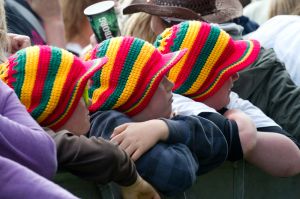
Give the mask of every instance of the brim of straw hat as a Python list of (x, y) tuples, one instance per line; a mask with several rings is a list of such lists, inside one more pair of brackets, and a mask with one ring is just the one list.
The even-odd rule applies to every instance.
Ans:
[(188, 49), (184, 49), (182, 50), (181, 50), (166, 54), (163, 54), (161, 60), (157, 63), (153, 69), (154, 70), (156, 71), (147, 87), (148, 88), (145, 92), (141, 88), (141, 93), (137, 93), (137, 97), (138, 96), (142, 95), (142, 98), (137, 100), (132, 107), (120, 107), (120, 110), (124, 111), (127, 115), (132, 116), (136, 115), (137, 114), (143, 110), (148, 104), (152, 98), (158, 87), (164, 76), (168, 75), (167, 74), (173, 66), (175, 66), (186, 53)]
[(216, 71), (213, 72), (213, 73), (196, 94), (192, 94), (188, 96), (197, 101), (202, 101), (215, 94), (232, 75), (246, 68), (255, 62), (259, 54), (260, 50), (260, 45), (258, 41), (254, 40), (242, 40), (238, 41), (235, 41), (235, 47), (234, 51), (230, 56), (230, 58), (226, 58), (226, 61), (221, 64)]
[(82, 61), (83, 65), (85, 66), (86, 70), (85, 72), (81, 74), (77, 82), (73, 91), (73, 93), (74, 91), (76, 96), (72, 99), (70, 99), (75, 101), (69, 103), (71, 107), (67, 108), (70, 110), (65, 112), (66, 115), (62, 117), (58, 120), (54, 122), (47, 126), (55, 130), (61, 127), (71, 116), (75, 110), (77, 105), (78, 105), (79, 101), (83, 95), (83, 93), (89, 79), (107, 63), (108, 59), (107, 57), (102, 57), (104, 58), (99, 58), (88, 61)]
[[(145, 3), (134, 3), (128, 6), (123, 9), (123, 14), (132, 14), (140, 12), (143, 12), (152, 15), (163, 17), (169, 17), (187, 20), (203, 20), (200, 14), (197, 13), (190, 9), (181, 7), (171, 6), (165, 6), (157, 5), (152, 2), (147, 2)], [(207, 13), (210, 14), (212, 13)]]
[(184, 7), (172, 6), (165, 6), (157, 5), (151, 1), (147, 2), (139, 0), (134, 1), (134, 2), (123, 9), (123, 14), (132, 14), (140, 12), (149, 13), (147, 14), (163, 17), (168, 17), (181, 19), (186, 20), (198, 20), (205, 21), (213, 23), (223, 23), (239, 17), (243, 15), (242, 11), (243, 7), (239, 1), (220, 3), (217, 4), (217, 8), (208, 12), (204, 14), (199, 14), (192, 10)]
[(221, 3), (217, 4), (217, 8), (218, 12), (212, 13), (208, 15), (204, 16), (203, 15), (204, 20), (205, 20), (211, 23), (222, 23), (229, 22), (234, 19), (237, 18), (241, 17), (243, 14), (243, 8), (241, 4), (238, 0), (234, 0), (236, 1), (224, 1), (224, 3), (220, 4)]

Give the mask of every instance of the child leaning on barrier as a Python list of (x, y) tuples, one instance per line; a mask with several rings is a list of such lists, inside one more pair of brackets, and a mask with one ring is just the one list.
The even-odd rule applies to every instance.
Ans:
[[(227, 159), (236, 160), (242, 158), (242, 151), (238, 137), (237, 124), (233, 121), (226, 120), (227, 129), (219, 129), (213, 122), (198, 116), (176, 116), (171, 118), (172, 106), (172, 92), (173, 84), (166, 77), (167, 73), (174, 67), (181, 62), (186, 50), (171, 53), (162, 55), (153, 45), (140, 39), (129, 37), (119, 37), (107, 40), (96, 46), (86, 57), (90, 59), (106, 56), (110, 59), (104, 67), (92, 77), (92, 83), (89, 92), (93, 104), (89, 107), (91, 114), (91, 124), (90, 135), (103, 137), (116, 143), (128, 153), (135, 162), (138, 170), (142, 177), (149, 181), (154, 187), (164, 194), (171, 195), (184, 191), (194, 183), (196, 176), (207, 172), (219, 166)], [(236, 154), (228, 154), (229, 146), (236, 149)], [(232, 138), (226, 139), (230, 134)]]
[[(189, 50), (183, 59), (183, 61), (171, 70), (168, 76), (175, 84), (173, 92), (186, 96), (196, 101), (201, 102), (219, 111), (230, 103), (230, 92), (234, 82), (238, 79), (238, 72), (250, 65), (256, 60), (260, 49), (258, 42), (253, 40), (248, 41), (244, 40), (238, 41), (234, 41), (227, 33), (216, 26), (196, 21), (186, 21), (165, 30), (162, 34), (158, 36), (155, 44), (162, 53), (169, 53), (178, 50), (188, 48)], [(243, 120), (241, 124), (238, 120), (243, 117), (244, 113), (238, 110), (231, 109), (225, 112), (224, 116), (230, 119), (237, 121), (240, 140), (242, 145), (245, 159), (255, 165), (272, 175), (277, 176), (289, 176), (298, 174), (300, 171), (300, 151), (297, 146), (297, 142), (287, 137), (285, 132), (276, 124), (268, 123), (268, 125), (258, 126), (258, 132), (253, 134), (244, 133), (246, 123)], [(213, 121), (215, 116), (211, 116), (211, 114), (199, 114), (202, 116)], [(262, 120), (270, 120), (268, 117), (257, 112), (257, 117), (262, 117)]]
[(107, 62), (107, 58), (84, 62), (69, 52), (59, 48), (47, 46), (34, 46), (23, 49), (11, 56), (7, 62), (1, 65), (2, 72), (1, 77), (9, 86), (13, 88), (23, 104), (31, 115), (41, 126), (46, 127), (48, 132), (56, 142), (58, 164), (59, 168), (63, 168), (82, 178), (100, 183), (106, 183), (113, 181), (122, 186), (123, 194), (124, 198), (152, 198), (159, 199), (158, 195), (152, 187), (138, 175), (134, 165), (126, 153), (114, 145), (102, 139), (98, 139), (94, 137), (88, 138), (83, 135), (88, 132), (90, 125), (87, 106), (87, 83), (91, 76), (103, 66)]

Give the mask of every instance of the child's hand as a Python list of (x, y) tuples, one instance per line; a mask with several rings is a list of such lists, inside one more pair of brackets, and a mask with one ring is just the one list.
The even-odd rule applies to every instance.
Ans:
[(137, 159), (152, 147), (160, 140), (166, 140), (168, 136), (169, 131), (167, 126), (164, 121), (160, 120), (149, 120), (149, 121), (137, 123), (129, 123), (121, 125), (116, 128), (111, 136), (111, 141), (118, 144), (134, 161)]
[(31, 46), (31, 42), (29, 37), (25, 35), (14, 34), (12, 33), (8, 33), (7, 35), (9, 39), (9, 48), (8, 48), (10, 53), (13, 54), (18, 51), (24, 48)]
[(144, 180), (138, 175), (138, 177), (135, 183), (132, 185), (128, 187), (122, 187), (122, 194), (124, 199), (160, 199), (160, 196), (150, 184)]

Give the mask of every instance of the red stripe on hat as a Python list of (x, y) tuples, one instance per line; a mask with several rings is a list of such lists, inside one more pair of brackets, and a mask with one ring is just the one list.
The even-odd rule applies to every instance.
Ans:
[[(201, 67), (199, 66), (195, 66), (195, 64), (200, 54), (202, 49), (206, 42), (208, 37), (209, 37), (211, 29), (211, 26), (205, 23), (202, 23), (200, 27), (200, 30), (196, 30), (198, 31), (198, 34), (194, 43), (193, 44), (193, 45), (189, 50), (188, 56), (186, 60), (186, 61), (182, 67), (182, 71), (181, 69), (180, 71), (173, 89), (174, 90), (178, 89), (179, 87), (183, 85), (183, 84), (188, 78), (190, 74), (194, 67)], [(180, 49), (186, 48), (186, 46), (181, 46)]]
[[(158, 72), (155, 70), (148, 70), (152, 67), (144, 67), (142, 70), (136, 85), (138, 85), (133, 92), (135, 94), (131, 96), (126, 103), (118, 108), (117, 110), (119, 110), (123, 112), (125, 112), (133, 106), (134, 106), (137, 101), (141, 99), (142, 99), (144, 92), (145, 92), (148, 85), (151, 81), (151, 80), (155, 75)], [(153, 66), (158, 63), (159, 63), (157, 57), (159, 52), (156, 50), (155, 50), (148, 61), (145, 66)], [(145, 76), (142, 74), (147, 74), (147, 79), (144, 79)], [(153, 68), (157, 68), (158, 67), (153, 67)]]
[[(60, 118), (65, 112), (67, 109), (68, 105), (73, 97), (79, 98), (75, 100), (73, 105), (77, 105), (81, 97), (75, 96), (72, 95), (78, 95), (78, 93), (73, 93), (73, 90), (74, 91), (79, 78), (84, 74), (86, 70), (82, 63), (79, 59), (75, 59), (74, 55), (73, 61), (71, 65), (69, 72), (68, 70), (68, 75), (64, 84), (62, 91), (62, 95), (59, 99), (58, 103), (52, 114), (49, 115), (45, 121), (49, 125), (50, 125)], [(61, 66), (59, 67), (63, 67), (65, 66)], [(76, 79), (73, 77), (77, 77)], [(72, 111), (72, 107), (70, 110)], [(73, 110), (75, 110), (74, 107)]]
[[(111, 95), (113, 93), (114, 93), (116, 88), (117, 88), (119, 77), (121, 73), (125, 63), (127, 56), (130, 50), (131, 45), (134, 41), (134, 39), (133, 37), (129, 37), (126, 39), (121, 39), (122, 43), (121, 43), (117, 53), (112, 67), (113, 67), (112, 71), (111, 72), (109, 83), (108, 89), (103, 92), (98, 98), (97, 102), (92, 106), (96, 107), (101, 107), (104, 103)], [(114, 61), (109, 59), (108, 61)], [(116, 79), (117, 81), (114, 80)]]
[[(234, 50), (234, 45), (230, 44), (230, 41), (232, 44), (233, 40), (231, 39), (230, 38), (228, 45), (227, 45), (219, 59), (212, 68), (212, 69), (208, 76), (206, 80), (198, 91), (191, 95), (192, 96), (196, 96), (205, 91), (210, 85), (211, 87), (212, 82), (216, 80), (216, 79), (219, 74), (219, 72), (232, 63), (236, 61), (241, 57), (244, 52), (238, 52), (241, 54), (237, 57), (232, 57), (231, 55)], [(217, 89), (218, 89), (223, 85), (217, 85)]]
[(41, 100), (45, 82), (47, 77), (49, 64), (51, 59), (51, 50), (49, 46), (40, 46), (39, 50), (40, 48), (39, 58), (37, 70), (36, 79), (32, 93), (32, 94), (36, 100), (32, 100), (31, 103), (30, 108), (29, 106), (28, 112), (31, 113), (36, 107), (40, 105)]
[(177, 25), (170, 28), (171, 29), (167, 32), (169, 33), (169, 31), (171, 32), (170, 36), (163, 39), (165, 41), (161, 41), (160, 46), (161, 47), (162, 47), (164, 48), (159, 51), (164, 54), (171, 52), (171, 48), (174, 44), (174, 40), (176, 39), (177, 34), (179, 30), (179, 26)]

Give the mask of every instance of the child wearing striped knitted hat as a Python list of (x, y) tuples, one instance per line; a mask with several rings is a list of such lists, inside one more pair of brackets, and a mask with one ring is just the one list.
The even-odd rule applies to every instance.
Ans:
[(59, 167), (67, 170), (80, 177), (103, 184), (112, 181), (117, 183), (122, 186), (123, 194), (124, 198), (129, 199), (139, 195), (143, 195), (159, 199), (158, 195), (152, 187), (138, 175), (133, 163), (123, 150), (121, 150), (114, 145), (102, 139), (90, 138), (83, 136), (75, 136), (86, 134), (90, 127), (90, 121), (88, 108), (88, 95), (87, 85), (89, 80), (94, 73), (100, 70), (107, 61), (106, 57), (101, 58), (90, 61), (83, 61), (69, 52), (59, 48), (48, 46), (32, 46), (19, 51), (10, 57), (7, 62), (0, 65), (0, 78), (12, 88), (33, 118), (43, 127), (47, 127), (47, 131), (52, 137), (56, 143), (58, 163)]
[(92, 83), (89, 92), (92, 103), (89, 109), (91, 113), (91, 124), (90, 135), (106, 138), (117, 144), (127, 152), (135, 162), (139, 173), (163, 194), (172, 195), (182, 192), (192, 185), (198, 175), (205, 173), (221, 165), (226, 159), (228, 155), (228, 145), (223, 133), (214, 123), (197, 116), (178, 116), (171, 118), (172, 106), (172, 92), (173, 84), (166, 77), (167, 73), (182, 60), (186, 50), (176, 51), (166, 54), (162, 54), (151, 44), (143, 40), (131, 37), (119, 37), (106, 40), (96, 46), (86, 57), (90, 59), (106, 56), (110, 59), (105, 66), (92, 77)]
[[(198, 102), (201, 102), (219, 111), (228, 105), (232, 104), (230, 96), (237, 95), (230, 92), (234, 82), (238, 79), (238, 72), (253, 63), (256, 59), (260, 50), (260, 46), (258, 42), (253, 40), (248, 40), (234, 41), (227, 33), (216, 26), (197, 21), (187, 21), (167, 29), (160, 35), (156, 39), (155, 46), (163, 53), (168, 53), (182, 49), (188, 48), (189, 50), (177, 65), (170, 70), (168, 77), (174, 84), (173, 92), (190, 98)], [(253, 120), (247, 117), (242, 111), (234, 109), (228, 110), (223, 114), (227, 119), (236, 121), (238, 128), (239, 137), (245, 159), (269, 173), (278, 176), (287, 176), (294, 175), (300, 172), (300, 152), (296, 144), (291, 139), (283, 134), (287, 134), (274, 122), (255, 107), (255, 111), (252, 112)], [(215, 113), (201, 113), (200, 115), (220, 125), (220, 116)], [(256, 128), (253, 128), (254, 124), (253, 121), (260, 120), (254, 117), (260, 117), (264, 122), (263, 126), (259, 126), (255, 122)], [(243, 103), (236, 96), (234, 100)], [(253, 106), (249, 101), (247, 106)], [(223, 124), (219, 127), (224, 128)]]

